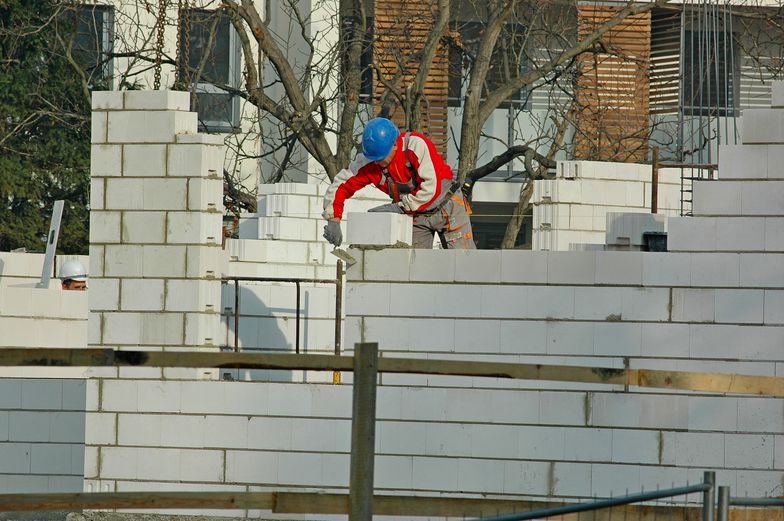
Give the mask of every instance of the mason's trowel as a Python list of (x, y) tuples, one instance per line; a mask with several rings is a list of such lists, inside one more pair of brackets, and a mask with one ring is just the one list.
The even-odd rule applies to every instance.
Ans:
[(357, 260), (345, 250), (340, 248), (335, 248), (330, 252), (347, 264), (345, 266), (349, 267), (357, 263)]

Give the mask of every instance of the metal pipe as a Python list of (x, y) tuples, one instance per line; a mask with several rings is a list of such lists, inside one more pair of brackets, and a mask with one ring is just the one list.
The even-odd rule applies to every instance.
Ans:
[[(343, 263), (340, 259), (337, 261), (336, 272), (336, 290), (335, 313), (335, 339), (334, 354), (339, 356), (341, 351), (342, 307), (342, 297), (343, 283), (342, 279), (343, 269)], [(337, 384), (341, 383), (341, 375), (340, 371), (333, 371), (333, 383)]]
[(335, 319), (335, 338), (334, 355), (341, 355), (341, 333), (342, 311), (342, 292), (343, 288), (342, 275), (342, 270), (343, 264), (342, 260), (337, 260), (336, 277), (336, 296)]
[(715, 517), (715, 499), (716, 494), (715, 487), (715, 471), (706, 471), (704, 474), (704, 484), (706, 488), (703, 492), (703, 521), (714, 521)]
[(234, 281), (265, 282), (288, 282), (292, 283), (296, 282), (305, 283), (315, 283), (334, 284), (337, 282), (333, 279), (320, 279), (298, 278), (267, 277), (266, 277), (225, 277), (221, 280)]
[(730, 497), (728, 501), (730, 505), (737, 506), (750, 506), (754, 507), (765, 506), (784, 506), (784, 498), (752, 498)]
[(295, 351), (298, 355), (300, 352), (300, 282), (296, 280), (295, 284), (296, 288), (296, 322), (295, 347)]
[(689, 494), (697, 492), (704, 492), (710, 485), (703, 483), (694, 485), (650, 492), (614, 498), (610, 498), (589, 503), (580, 503), (519, 513), (508, 514), (486, 518), (481, 518), (481, 521), (523, 521), (556, 516), (565, 514), (596, 510), (622, 505), (645, 501)]
[(659, 147), (653, 147), (652, 154), (652, 172), (651, 195), (651, 213), (655, 215), (658, 211), (658, 194), (659, 172)]
[(234, 311), (234, 348), (235, 352), (239, 352), (238, 339), (238, 332), (239, 310), (240, 303), (239, 298), (239, 279), (234, 279), (235, 298)]
[(717, 521), (729, 521), (729, 486), (718, 486), (718, 504)]

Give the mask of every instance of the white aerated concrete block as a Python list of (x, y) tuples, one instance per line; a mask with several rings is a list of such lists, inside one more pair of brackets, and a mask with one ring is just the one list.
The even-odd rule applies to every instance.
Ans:
[(108, 117), (108, 132), (107, 141), (111, 143), (165, 143), (174, 142), (176, 134), (187, 133), (195, 133), (197, 129), (197, 116), (196, 112), (162, 111), (141, 111), (125, 111), (109, 112)]
[(121, 309), (135, 311), (159, 311), (164, 309), (164, 279), (138, 279), (126, 278), (122, 280), (121, 297)]
[(356, 245), (394, 245), (401, 244), (410, 245), (412, 241), (412, 220), (410, 216), (383, 212), (374, 212), (370, 213), (349, 213), (348, 218), (348, 223), (346, 237), (346, 243)]
[(291, 194), (271, 194), (260, 197), (258, 201), (258, 216), (272, 217), (276, 216), (305, 218), (310, 216), (310, 196)]
[(124, 93), (120, 91), (94, 91), (91, 93), (92, 103), (92, 110), (121, 110), (124, 106)]
[(780, 288), (784, 287), (784, 255), (774, 253), (760, 254), (750, 254), (737, 255), (739, 261), (740, 285), (744, 287)]
[(766, 220), (761, 218), (752, 217), (746, 218), (718, 218), (716, 226), (716, 251), (765, 251), (765, 228)]
[(166, 175), (166, 145), (123, 145), (123, 176), (128, 177), (161, 177)]
[(259, 184), (258, 191), (259, 196), (273, 194), (294, 194), (314, 196), (318, 195), (316, 185), (303, 183), (286, 182), (288, 183)]
[(764, 319), (764, 290), (736, 289), (717, 289), (715, 297), (715, 310), (716, 314), (715, 318), (716, 322), (740, 324), (762, 324)]
[(184, 246), (148, 245), (142, 246), (142, 264), (143, 268), (142, 273), (145, 277), (161, 278), (174, 277), (184, 277), (186, 270), (186, 249)]
[(723, 180), (738, 179), (764, 179), (768, 177), (768, 149), (769, 145), (742, 145), (720, 145), (719, 150), (719, 178)]
[(89, 304), (91, 310), (104, 310), (115, 311), (119, 309), (119, 283), (120, 279), (100, 278), (91, 278), (89, 285), (90, 291), (88, 292)]
[(90, 169), (91, 177), (121, 176), (122, 167), (122, 145), (94, 144), (91, 146)]
[(716, 251), (717, 227), (717, 218), (711, 217), (670, 217), (668, 220), (668, 228), (667, 245), (668, 251)]
[(172, 144), (167, 147), (168, 151), (167, 166), (167, 175), (172, 176), (203, 177), (218, 177), (223, 178), (224, 146), (212, 146), (200, 144)]
[(228, 271), (228, 259), (224, 252), (220, 247), (210, 246), (187, 246), (186, 263), (186, 272), (185, 276), (188, 278), (219, 278), (224, 273)]
[(111, 178), (105, 180), (106, 184), (105, 191), (105, 208), (108, 210), (141, 210), (145, 209), (144, 200), (143, 183), (143, 179), (121, 178)]
[(596, 252), (590, 251), (560, 251), (548, 253), (548, 277), (547, 282), (551, 284), (595, 284), (596, 262)]
[(97, 243), (120, 243), (120, 231), (121, 213), (114, 211), (100, 211), (94, 210), (90, 212), (90, 223), (89, 232), (90, 242)]
[(100, 178), (92, 178), (90, 184), (90, 210), (100, 210), (104, 209), (104, 205), (105, 195), (104, 191), (105, 185), (105, 180)]
[(91, 143), (105, 143), (107, 136), (107, 122), (108, 120), (107, 113), (102, 111), (94, 111), (91, 116)]
[(765, 245), (764, 250), (770, 252), (779, 252), (784, 251), (784, 219), (773, 217), (767, 217), (764, 219), (765, 223)]
[(215, 213), (191, 212), (168, 212), (166, 242), (170, 244), (215, 244), (221, 242), (222, 234), (222, 215)]
[(218, 280), (168, 280), (166, 283), (166, 309), (173, 311), (208, 312), (217, 312), (220, 304), (220, 298), (221, 282)]
[(124, 92), (124, 108), (127, 110), (151, 110), (174, 111), (190, 111), (190, 93), (186, 91), (156, 90), (130, 90)]
[(784, 215), (784, 181), (770, 180), (770, 181), (754, 183), (744, 183), (741, 189), (741, 205), (742, 215), (761, 215), (780, 216)]
[(784, 82), (780, 81), (771, 81), (771, 108), (780, 108), (784, 107)]
[(93, 253), (94, 248), (92, 245), (90, 250), (91, 256), (91, 274), (95, 275), (92, 264), (92, 259), (103, 259), (104, 265), (104, 269), (100, 270), (104, 276), (111, 277), (141, 277), (143, 274), (143, 258), (142, 260), (143, 248), (141, 245), (108, 245), (104, 247), (104, 256), (102, 257)]
[(501, 252), (497, 250), (455, 250), (455, 282), (472, 282), (493, 283), (497, 284), (501, 282)]
[(320, 229), (318, 221), (311, 219), (284, 217), (260, 217), (258, 220), (258, 237), (242, 237), (246, 238), (309, 241), (316, 241), (320, 236)]
[(186, 180), (182, 179), (168, 179), (152, 178), (143, 180), (143, 209), (148, 210), (185, 210), (187, 205), (187, 197)]
[(693, 215), (698, 216), (731, 215), (743, 215), (742, 208), (742, 188), (746, 183), (739, 181), (712, 181), (704, 180), (693, 182)]
[(632, 285), (642, 285), (643, 262), (643, 256), (642, 252), (629, 251), (596, 251), (596, 270), (595, 281), (597, 284)]
[(122, 221), (122, 242), (126, 243), (145, 244), (160, 244), (165, 242), (166, 238), (166, 213), (162, 211), (124, 211)]
[(507, 283), (545, 283), (547, 280), (547, 264), (548, 252), (516, 250), (501, 250), (501, 281)]
[(746, 108), (743, 113), (743, 131), (742, 138), (744, 144), (768, 144), (766, 143), (779, 144), (784, 143), (784, 111), (777, 109), (756, 109)]
[(199, 211), (223, 213), (224, 209), (223, 202), (223, 182), (221, 178), (214, 179), (196, 178), (192, 178), (188, 180), (188, 209), (192, 211)]

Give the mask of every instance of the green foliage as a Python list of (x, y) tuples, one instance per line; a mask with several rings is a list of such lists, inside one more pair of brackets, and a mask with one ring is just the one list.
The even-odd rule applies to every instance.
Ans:
[(65, 199), (65, 205), (57, 252), (86, 254), (88, 249), (90, 124), (90, 107), (82, 77), (73, 61), (69, 61), (62, 43), (68, 40), (69, 24), (64, 22), (61, 5), (48, 0), (6, 0), (0, 3), (0, 251), (23, 247), (31, 251), (43, 251), (54, 200)]

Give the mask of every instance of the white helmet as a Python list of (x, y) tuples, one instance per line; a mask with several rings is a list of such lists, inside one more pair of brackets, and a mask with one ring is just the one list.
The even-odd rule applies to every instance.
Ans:
[(87, 280), (87, 271), (80, 261), (72, 259), (65, 262), (61, 267), (59, 278), (64, 281), (66, 280), (85, 281)]

